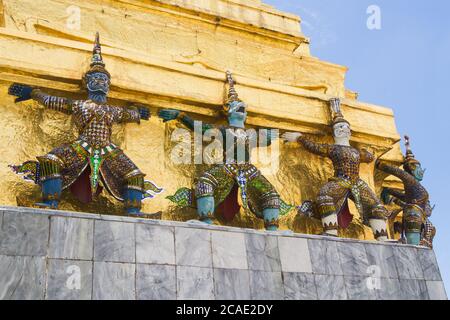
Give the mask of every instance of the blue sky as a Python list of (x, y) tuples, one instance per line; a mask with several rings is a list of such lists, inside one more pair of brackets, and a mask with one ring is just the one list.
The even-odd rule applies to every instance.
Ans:
[[(299, 15), (302, 19), (303, 34), (311, 38), (311, 53), (321, 59), (350, 67), (346, 81), (346, 87), (359, 93), (359, 100), (393, 108), (398, 130), (401, 135), (409, 134), (416, 157), (427, 170), (423, 184), (429, 191), (432, 203), (436, 205), (431, 220), (437, 228), (437, 235), (435, 239), (435, 250), (448, 294), (450, 294), (450, 217), (449, 213), (450, 193), (450, 170), (447, 166), (450, 159), (450, 21), (450, 1), (445, 0), (426, 1), (422, 0), (344, 0), (262, 0), (278, 9)], [(366, 12), (369, 5), (377, 5), (381, 10), (381, 30), (369, 30), (366, 23), (369, 16)]]

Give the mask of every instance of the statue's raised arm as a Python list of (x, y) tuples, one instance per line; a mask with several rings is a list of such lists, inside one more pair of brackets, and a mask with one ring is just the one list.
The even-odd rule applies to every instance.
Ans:
[(325, 157), (329, 157), (329, 155), (331, 147), (329, 144), (325, 144), (317, 143), (311, 140), (306, 137), (301, 133), (297, 132), (285, 132), (281, 137), (283, 141), (288, 142), (296, 142), (300, 144), (308, 151), (319, 156)]
[[(185, 113), (181, 111), (173, 109), (163, 109), (159, 111), (158, 116), (162, 119), (164, 123), (170, 121), (174, 120), (178, 120), (191, 130), (194, 131), (195, 127), (196, 120), (189, 116)], [(206, 131), (215, 127), (214, 125), (205, 123), (198, 121), (199, 125), (200, 123), (202, 128), (202, 133), (206, 132)]]
[(324, 157), (329, 157), (330, 153), (331, 146), (327, 144), (325, 144), (317, 143), (307, 138), (303, 135), (302, 135), (298, 137), (297, 141), (301, 144), (302, 144), (305, 149), (314, 154)]
[(137, 123), (139, 124), (141, 120), (149, 120), (150, 116), (151, 116), (149, 108), (145, 106), (137, 105), (129, 107), (112, 107), (111, 111), (114, 116), (114, 121), (117, 123)]
[(49, 95), (37, 88), (21, 84), (14, 83), (10, 87), (8, 93), (9, 95), (16, 96), (15, 102), (18, 103), (23, 101), (32, 100), (36, 101), (45, 107), (49, 109), (59, 111), (70, 115), (73, 111), (73, 101), (67, 98), (54, 96)]

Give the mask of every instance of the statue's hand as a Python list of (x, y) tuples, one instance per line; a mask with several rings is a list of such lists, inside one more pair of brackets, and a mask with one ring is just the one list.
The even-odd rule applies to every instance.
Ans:
[(162, 120), (163, 118), (163, 122), (166, 122), (177, 119), (180, 113), (180, 111), (172, 109), (163, 109), (159, 111), (158, 115)]
[(26, 85), (14, 83), (9, 87), (8, 94), (14, 96), (19, 97), (15, 99), (15, 103), (32, 99), (31, 94), (34, 88), (31, 87)]
[(287, 132), (283, 134), (282, 133), (281, 139), (286, 142), (297, 142), (299, 137), (303, 136), (302, 135), (302, 133), (296, 132)]
[(149, 120), (149, 119), (151, 115), (149, 108), (145, 106), (137, 106), (141, 121), (142, 120)]

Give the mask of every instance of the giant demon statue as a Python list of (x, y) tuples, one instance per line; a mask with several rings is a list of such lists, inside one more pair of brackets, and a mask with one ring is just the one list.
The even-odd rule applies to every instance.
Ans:
[[(432, 248), (434, 238), (436, 231), (435, 227), (431, 223), (429, 219), (432, 213), (432, 208), (430, 204), (428, 191), (421, 185), (425, 171), (421, 166), (420, 162), (416, 159), (410, 147), (410, 141), (408, 136), (405, 136), (406, 153), (403, 164), (403, 170), (397, 167), (382, 161), (377, 161), (376, 168), (382, 171), (398, 178), (403, 182), (404, 187), (404, 191), (387, 188), (383, 189), (382, 198), (386, 203), (394, 202), (401, 207), (403, 214), (401, 226), (401, 230), (402, 239), (409, 244), (422, 245)], [(401, 211), (397, 211), (389, 218), (393, 219)]]
[(141, 201), (146, 198), (152, 197), (152, 193), (159, 193), (163, 190), (149, 181), (144, 180), (145, 175), (111, 140), (112, 126), (116, 123), (138, 123), (142, 120), (148, 120), (150, 116), (148, 108), (141, 106), (124, 108), (108, 104), (107, 97), (109, 91), (111, 77), (105, 66), (102, 56), (98, 33), (97, 32), (90, 69), (83, 77), (83, 84), (86, 88), (88, 93), (88, 100), (72, 100), (67, 98), (48, 95), (39, 89), (19, 84), (13, 84), (9, 89), (9, 94), (17, 96), (16, 103), (32, 99), (49, 108), (72, 116), (79, 132), (78, 140), (57, 147), (45, 155), (37, 157), (37, 161), (28, 161), (21, 165), (11, 167), (16, 173), (25, 174), (25, 179), (32, 180), (41, 186), (43, 199), (39, 206), (54, 209), (58, 207), (62, 191), (68, 188), (83, 202), (89, 202), (102, 191), (102, 185), (118, 200), (124, 202), (126, 213), (133, 215), (140, 215)]
[[(250, 156), (252, 147), (256, 145), (257, 134), (255, 130), (245, 130), (245, 124), (247, 117), (247, 108), (245, 103), (239, 99), (231, 73), (227, 72), (227, 80), (229, 84), (228, 100), (225, 104), (223, 110), (227, 117), (229, 125), (217, 127), (209, 124), (202, 124), (202, 132), (215, 128), (221, 136), (223, 155), (220, 162), (214, 165), (197, 179), (194, 190), (187, 188), (182, 188), (173, 196), (168, 198), (180, 206), (191, 206), (196, 207), (200, 220), (211, 225), (216, 211), (222, 214), (226, 220), (231, 220), (239, 212), (238, 195), (240, 194), (244, 208), (248, 208), (258, 217), (263, 219), (267, 230), (277, 230), (279, 216), (288, 212), (293, 207), (283, 202), (277, 192), (271, 184), (251, 162)], [(177, 110), (166, 109), (160, 111), (159, 116), (165, 121), (178, 120), (194, 131), (194, 120), (184, 113)], [(275, 137), (272, 130), (266, 130), (264, 134), (258, 136), (268, 141), (266, 145), (270, 145)], [(238, 150), (244, 150), (241, 154)]]
[(298, 142), (311, 153), (331, 159), (334, 167), (334, 175), (320, 190), (317, 200), (317, 204), (325, 235), (337, 236), (339, 227), (347, 227), (352, 219), (348, 205), (348, 199), (353, 200), (365, 224), (371, 227), (377, 240), (384, 241), (388, 238), (386, 223), (388, 212), (376, 195), (359, 176), (360, 163), (369, 163), (374, 161), (374, 156), (366, 150), (358, 150), (350, 145), (351, 132), (350, 123), (342, 116), (339, 99), (332, 99), (329, 104), (334, 118), (331, 125), (335, 142), (333, 145), (315, 143), (300, 133), (293, 132), (283, 134), (282, 138), (286, 141), (293, 142)]

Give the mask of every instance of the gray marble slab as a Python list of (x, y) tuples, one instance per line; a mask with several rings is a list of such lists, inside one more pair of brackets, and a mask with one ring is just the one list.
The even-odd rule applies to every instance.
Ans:
[(45, 281), (45, 257), (6, 256), (0, 255), (0, 300), (40, 300), (44, 299)]
[(36, 214), (32, 215), (6, 211), (4, 212), (0, 231), (0, 254), (9, 255), (43, 256), (46, 256), (49, 231), (49, 216)]
[(48, 254), (50, 258), (85, 260), (93, 260), (93, 241), (94, 221), (92, 220), (75, 218), (51, 217), (50, 239), (49, 246), (49, 250)]
[(429, 295), (428, 295), (426, 282), (424, 280), (420, 280), (400, 279), (401, 296), (403, 300), (429, 300)]
[(163, 265), (155, 265), (137, 264), (136, 269), (136, 296), (138, 300), (176, 300), (176, 273), (175, 266)]
[(214, 293), (213, 272), (211, 268), (190, 267), (186, 266), (177, 266), (177, 299), (182, 300), (214, 300)]
[(381, 289), (381, 278), (361, 277), (344, 276), (344, 282), (347, 294), (348, 299), (353, 300), (378, 300), (378, 293)]
[(342, 270), (344, 275), (349, 276), (358, 276), (367, 275), (368, 271), (369, 264), (364, 244), (358, 243), (343, 243), (339, 242), (337, 245), (338, 250), (341, 263)]
[(315, 284), (315, 279), (313, 274), (305, 273), (283, 273), (283, 278), (285, 293), (285, 300), (318, 300), (317, 290)]
[(283, 285), (281, 272), (250, 271), (250, 287), (251, 299), (256, 300), (283, 300), (285, 295), (284, 289)]
[(317, 274), (332, 275), (343, 275), (342, 269), (336, 242), (332, 241), (320, 240), (316, 240), (308, 239), (308, 245), (311, 259), (312, 269), (313, 273)]
[[(55, 216), (74, 218), (90, 219), (95, 220), (112, 221), (161, 226), (175, 227), (179, 227), (217, 231), (240, 233), (246, 234), (251, 233), (264, 235), (279, 236), (294, 238), (321, 240), (330, 240), (329, 236), (294, 233), (282, 231), (278, 232), (243, 228), (213, 225), (174, 221), (148, 219), (144, 218), (118, 216), (105, 214), (96, 214), (80, 212), (56, 210), (48, 210), (22, 207), (4, 206), (0, 206), (0, 212), (20, 213), (28, 215)], [(334, 242), (345, 243), (354, 243), (367, 244), (368, 240), (363, 240), (344, 238), (332, 238)], [(398, 246), (398, 242), (385, 242), (381, 245), (388, 246)], [(415, 246), (409, 245), (401, 245), (408, 247), (416, 248)]]
[(398, 279), (384, 278), (380, 278), (381, 283), (380, 281), (381, 286), (379, 291), (378, 292), (378, 299), (381, 300), (402, 300), (402, 290), (400, 285), (400, 281)]
[[(392, 243), (380, 243), (306, 235), (212, 226), (166, 221), (157, 221), (133, 218), (19, 208), (11, 209), (0, 208), (0, 299), (157, 299), (299, 299), (447, 299), (434, 252), (427, 249)], [(74, 280), (67, 282), (79, 268), (81, 289), (74, 289)], [(47, 266), (45, 256), (48, 252)], [(95, 262), (90, 261), (93, 254)]]
[(221, 269), (214, 269), (214, 277), (215, 299), (220, 300), (250, 300), (250, 286), (249, 271), (245, 270)]
[(211, 235), (210, 231), (208, 230), (185, 228), (175, 228), (175, 240), (176, 264), (185, 266), (208, 267), (212, 267), (212, 258)]
[(397, 278), (398, 274), (396, 265), (395, 260), (393, 248), (389, 246), (385, 246), (372, 244), (365, 245), (367, 256), (368, 262), (370, 266), (375, 266), (378, 268), (380, 277), (391, 278)]
[(175, 249), (174, 228), (170, 227), (146, 225), (142, 224), (138, 224), (136, 227), (136, 257), (138, 263), (159, 264), (168, 264), (175, 265)]
[(245, 238), (248, 262), (248, 266), (250, 270), (269, 271), (276, 272), (281, 270), (281, 265), (279, 252), (278, 247), (278, 242), (277, 237), (271, 236), (267, 236), (256, 234), (246, 234)]
[(322, 275), (315, 275), (315, 281), (319, 300), (346, 300), (347, 296), (345, 287), (344, 282), (344, 276)]
[(93, 283), (92, 273), (93, 263), (89, 261), (61, 260), (49, 259), (47, 263), (48, 272), (47, 281), (46, 299), (51, 300), (92, 300), (92, 281)]
[(308, 241), (307, 239), (294, 238), (282, 237), (278, 237), (278, 245), (280, 254), (281, 266), (283, 272), (293, 272), (308, 273), (312, 273), (311, 259), (309, 254)]
[(442, 280), (437, 260), (434, 251), (430, 249), (423, 249), (421, 248), (417, 250), (419, 261), (423, 271), (424, 279), (430, 281), (440, 281)]
[(424, 277), (421, 265), (418, 256), (416, 248), (403, 246), (398, 246), (393, 248), (398, 274), (400, 279), (417, 279), (421, 280), (425, 278)]
[(135, 300), (135, 265), (126, 263), (98, 262), (94, 262), (93, 287), (93, 300)]
[(429, 299), (432, 300), (448, 300), (448, 299), (444, 285), (445, 284), (441, 281), (426, 281), (427, 290), (429, 295)]
[(213, 264), (214, 268), (241, 269), (248, 269), (247, 255), (246, 251), (245, 240), (245, 235), (241, 233), (215, 231), (211, 233), (212, 244)]
[(94, 230), (94, 261), (134, 263), (135, 261), (135, 235), (134, 224), (129, 223), (125, 223), (105, 221), (95, 221)]

